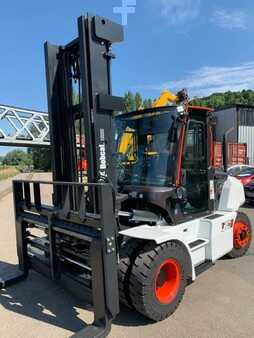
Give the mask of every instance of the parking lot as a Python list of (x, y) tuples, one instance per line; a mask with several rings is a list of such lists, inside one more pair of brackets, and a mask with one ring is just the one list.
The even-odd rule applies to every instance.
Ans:
[[(216, 265), (198, 277), (196, 281), (188, 287), (183, 301), (175, 314), (163, 322), (159, 323), (152, 323), (136, 313), (124, 308), (114, 322), (110, 336), (115, 338), (126, 337), (206, 337), (254, 337), (254, 243), (246, 256), (236, 260), (221, 259)], [(35, 272), (31, 272), (27, 280), (6, 290), (2, 290), (0, 294), (0, 337), (8, 338), (21, 337), (29, 338), (68, 337), (82, 328), (84, 324), (92, 321), (93, 317), (90, 306), (82, 303), (60, 287)], [(0, 199), (0, 224), (1, 228), (0, 245), (0, 271), (17, 263), (12, 198), (12, 193)], [(254, 222), (254, 209), (248, 208), (244, 210)]]

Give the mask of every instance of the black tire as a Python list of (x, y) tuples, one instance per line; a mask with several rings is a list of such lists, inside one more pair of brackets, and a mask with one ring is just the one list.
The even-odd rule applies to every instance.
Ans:
[[(242, 256), (245, 255), (249, 248), (251, 243), (252, 237), (252, 230), (250, 221), (247, 215), (241, 212), (238, 212), (235, 222), (234, 227), (234, 247), (231, 252), (227, 255), (230, 258), (237, 258)], [(245, 225), (248, 232), (249, 233), (245, 234), (246, 231), (243, 233), (248, 236), (248, 240), (246, 240), (243, 246), (239, 246), (237, 242), (238, 233), (236, 233), (236, 223), (239, 222), (240, 222), (244, 224)]]
[(130, 296), (129, 285), (130, 285), (129, 281), (132, 267), (138, 254), (142, 248), (145, 244), (145, 242), (141, 240), (135, 239), (132, 238), (123, 244), (120, 249), (119, 260), (118, 272), (119, 294), (120, 302), (124, 305), (128, 307), (133, 308)]
[[(175, 242), (168, 242), (158, 246), (152, 243), (148, 243), (139, 254), (136, 259), (131, 272), (130, 283), (130, 295), (134, 308), (140, 313), (152, 320), (157, 322), (163, 320), (173, 314), (182, 300), (187, 282), (187, 275), (189, 260), (183, 247), (179, 244)], [(155, 282), (159, 277), (158, 271), (164, 262), (169, 260), (172, 260), (177, 263), (180, 268), (179, 282), (179, 286), (175, 295), (168, 303), (161, 303), (156, 296), (156, 291)]]

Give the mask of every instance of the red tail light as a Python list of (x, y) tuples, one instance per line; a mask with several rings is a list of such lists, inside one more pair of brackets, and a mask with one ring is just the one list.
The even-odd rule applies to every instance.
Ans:
[(252, 179), (252, 177), (243, 177), (245, 178), (240, 178), (241, 183), (244, 185), (246, 185), (250, 183)]

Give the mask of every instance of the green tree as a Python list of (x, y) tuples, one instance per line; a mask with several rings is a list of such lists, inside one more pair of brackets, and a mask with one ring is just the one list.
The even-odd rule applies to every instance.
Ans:
[(150, 98), (143, 99), (141, 94), (138, 92), (137, 91), (134, 95), (131, 91), (127, 91), (124, 96), (125, 100), (125, 112), (128, 112), (138, 110), (142, 107), (146, 109), (147, 108), (151, 108), (153, 103), (153, 100)]
[(14, 166), (27, 166), (31, 165), (32, 161), (31, 160), (31, 156), (26, 152), (22, 150), (14, 150), (12, 151), (7, 153), (4, 158), (3, 160), (3, 164), (5, 165)]
[(231, 105), (241, 104), (254, 105), (254, 91), (250, 90), (244, 90), (237, 92), (233, 92), (229, 91), (224, 93), (215, 93), (207, 97), (199, 98), (194, 98), (190, 103), (194, 105), (207, 106), (211, 107), (215, 109), (219, 109), (223, 108), (227, 106), (233, 106)]
[(37, 148), (29, 148), (28, 151), (31, 155), (31, 157), (34, 169), (36, 170), (49, 171), (51, 170), (51, 150), (48, 148), (39, 148), (35, 147)]
[(144, 99), (143, 104), (143, 106), (145, 109), (153, 107), (152, 106), (153, 100), (150, 98), (146, 99)]
[(134, 96), (131, 91), (127, 91), (129, 92), (126, 92), (124, 96), (125, 102), (125, 112), (127, 112), (134, 111), (136, 107), (135, 100)]
[(143, 105), (143, 100), (141, 95), (138, 91), (135, 95), (135, 99), (134, 97), (135, 103), (135, 110), (139, 110)]

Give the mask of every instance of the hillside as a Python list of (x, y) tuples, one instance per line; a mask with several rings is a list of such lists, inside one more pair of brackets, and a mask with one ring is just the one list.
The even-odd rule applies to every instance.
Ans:
[[(254, 105), (254, 90), (243, 90), (238, 92), (233, 92), (229, 91), (224, 93), (215, 93), (209, 96), (201, 98), (195, 98), (191, 100), (191, 104), (193, 105), (206, 106), (211, 107), (215, 109), (219, 109), (224, 107), (233, 105), (238, 104), (243, 104)], [(149, 98), (143, 99), (141, 94), (139, 92), (135, 93), (129, 91), (125, 93), (125, 111), (132, 111), (137, 110), (141, 107), (147, 108), (152, 106), (153, 99)]]
[(254, 91), (250, 90), (244, 90), (240, 92), (231, 92), (219, 93), (215, 93), (207, 97), (201, 98), (194, 98), (191, 102), (192, 105), (196, 105), (212, 107), (212, 108), (217, 109), (224, 108), (222, 107), (238, 104), (243, 104), (254, 105)]

